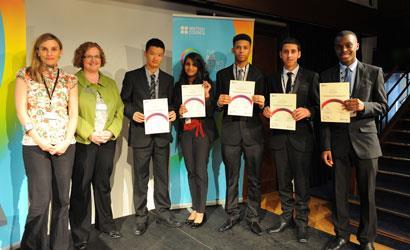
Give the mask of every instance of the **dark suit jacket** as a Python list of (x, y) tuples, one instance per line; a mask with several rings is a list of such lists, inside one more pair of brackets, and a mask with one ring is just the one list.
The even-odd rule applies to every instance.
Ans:
[[(121, 92), (121, 97), (124, 103), (124, 115), (130, 119), (129, 137), (128, 142), (130, 146), (140, 148), (148, 146), (153, 140), (156, 146), (164, 147), (172, 141), (172, 137), (171, 133), (167, 133), (150, 135), (145, 135), (145, 128), (144, 123), (137, 123), (132, 119), (134, 112), (139, 112), (143, 113), (143, 99), (150, 99), (149, 90), (149, 85), (145, 70), (145, 66), (132, 71), (126, 72), (123, 82), (123, 86)], [(174, 78), (161, 70), (159, 72), (159, 83), (158, 98), (168, 98), (169, 111), (174, 111), (175, 109), (173, 102), (174, 90)]]
[[(260, 114), (262, 111), (255, 103), (252, 117), (227, 116), (228, 105), (224, 105), (224, 107), (219, 107), (215, 104), (216, 110), (224, 113), (223, 114), (221, 134), (221, 143), (229, 145), (238, 145), (242, 140), (247, 145), (263, 144), (263, 129)], [(233, 65), (232, 65), (217, 72), (216, 83), (216, 96), (215, 101), (216, 103), (221, 94), (229, 94), (230, 80), (234, 80)], [(264, 77), (261, 71), (254, 66), (250, 64), (246, 81), (255, 81), (255, 95), (265, 95), (265, 86)]]
[[(296, 130), (292, 131), (272, 129), (271, 131), (272, 135), (270, 142), (270, 147), (274, 149), (282, 149), (286, 144), (286, 137), (289, 137), (290, 144), (297, 150), (303, 152), (312, 152), (314, 147), (312, 122), (319, 113), (319, 104), (318, 83), (319, 75), (316, 73), (300, 67), (296, 76), (292, 93), (297, 93), (297, 102), (296, 104), (297, 108), (302, 107), (307, 108), (311, 114), (310, 118), (300, 120), (296, 124)], [(284, 93), (282, 88), (281, 75), (279, 74), (274, 74), (267, 78), (267, 94), (266, 98), (268, 107), (270, 104), (270, 98), (269, 93)]]
[[(194, 118), (201, 121), (205, 134), (208, 135), (208, 139), (209, 137), (211, 144), (217, 137), (215, 121), (213, 116), (214, 112), (215, 98), (215, 85), (211, 82), (213, 81), (208, 81), (211, 85), (210, 96), (206, 101), (205, 103), (206, 107), (205, 106), (206, 112), (206, 117), (202, 118)], [(182, 99), (181, 84), (182, 83), (178, 82), (175, 85), (175, 102), (174, 100), (176, 110), (179, 110), (180, 105), (182, 104)], [(182, 132), (185, 119), (184, 120), (183, 118), (179, 120), (178, 127), (178, 134), (180, 135)], [(178, 114), (178, 118), (179, 116), (179, 112), (177, 112)]]
[[(375, 120), (376, 117), (385, 113), (387, 108), (387, 100), (384, 85), (383, 73), (381, 68), (364, 63), (358, 62), (355, 81), (352, 94), (352, 98), (359, 98), (364, 104), (365, 108), (362, 112), (357, 112), (357, 116), (351, 118), (350, 124), (332, 123), (322, 123), (321, 132), (322, 150), (331, 150), (334, 157), (346, 155), (349, 150), (351, 145), (357, 156), (361, 159), (372, 159), (381, 156), (382, 154), (377, 134), (377, 130)], [(320, 82), (340, 82), (340, 73), (339, 64), (325, 71), (320, 76)]]

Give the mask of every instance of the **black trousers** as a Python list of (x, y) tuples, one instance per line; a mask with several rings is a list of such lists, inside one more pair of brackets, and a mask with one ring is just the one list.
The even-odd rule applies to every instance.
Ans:
[(356, 166), (356, 172), (357, 182), (360, 198), (360, 221), (359, 228), (357, 232), (357, 238), (361, 244), (365, 244), (369, 242), (374, 242), (376, 236), (377, 224), (377, 217), (375, 201), (375, 188), (376, 176), (378, 168), (378, 159), (359, 159), (353, 150), (351, 147), (350, 153), (342, 157), (334, 157), (333, 175), (334, 183), (334, 204), (333, 219), (336, 235), (343, 238), (348, 239), (350, 234), (349, 227), (349, 205), (348, 200), (350, 192), (352, 166)]
[[(43, 151), (37, 146), (23, 146), (23, 157), (28, 183), (29, 209), (24, 232), (21, 242), (21, 249), (42, 249), (69, 249), (68, 215), (69, 203), (70, 179), (71, 179), (75, 150), (75, 145), (70, 145), (64, 154), (60, 156), (53, 156), (48, 153)], [(50, 200), (52, 203), (51, 221), (50, 234), (50, 243), (48, 243), (47, 232)]]
[(226, 193), (225, 209), (230, 219), (233, 220), (238, 219), (240, 215), (240, 210), (238, 202), (238, 182), (240, 173), (241, 159), (242, 153), (244, 154), (245, 164), (245, 170), (247, 174), (248, 186), (248, 192), (247, 211), (246, 215), (249, 221), (259, 221), (259, 216), (261, 199), (260, 182), (260, 169), (262, 160), (263, 148), (263, 144), (246, 145), (242, 142), (238, 145), (230, 145), (222, 144), (222, 156), (225, 167), (227, 188)]
[[(278, 185), (280, 199), (283, 213), (281, 215), (284, 220), (290, 220), (293, 216), (293, 211), (295, 208), (295, 221), (298, 227), (307, 227), (309, 210), (308, 204), (309, 200), (309, 169), (310, 171), (312, 152), (302, 152), (295, 149), (291, 144), (288, 137), (285, 146), (281, 149), (273, 151), (274, 160), (277, 171)], [(295, 188), (295, 199), (293, 196), (293, 189), (292, 180), (294, 180)]]
[(170, 153), (169, 144), (163, 147), (157, 147), (153, 140), (149, 146), (142, 148), (133, 147), (134, 173), (134, 181), (133, 186), (134, 196), (133, 194), (136, 217), (136, 223), (146, 223), (148, 218), (148, 211), (146, 206), (147, 202), (147, 193), (149, 177), (149, 168), (151, 157), (153, 161), (154, 189), (154, 200), (155, 208), (159, 216), (166, 218), (170, 215), (169, 210), (171, 204), (169, 194), (169, 155)]
[(206, 204), (207, 197), (208, 183), (208, 175), (207, 170), (208, 160), (210, 148), (210, 141), (207, 135), (204, 137), (198, 136), (197, 138), (194, 130), (182, 132), (181, 143), (182, 153), (184, 157), (184, 161), (187, 169), (188, 175), (188, 179), (192, 201), (192, 209), (200, 213), (204, 213)]
[(111, 193), (110, 179), (114, 165), (113, 163), (114, 159), (116, 141), (110, 141), (100, 146), (93, 143), (88, 145), (79, 143), (76, 144), (76, 148), (75, 161), (73, 171), (72, 182), (71, 201), (69, 213), (71, 229), (74, 245), (88, 242), (88, 238), (91, 230), (91, 184), (93, 185), (95, 208), (95, 224), (96, 228), (104, 232), (108, 232), (116, 229), (112, 214), (111, 205), (111, 200), (110, 191)]

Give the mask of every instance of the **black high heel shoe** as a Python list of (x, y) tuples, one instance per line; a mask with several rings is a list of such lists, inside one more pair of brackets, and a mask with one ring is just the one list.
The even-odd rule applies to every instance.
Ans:
[(205, 213), (203, 219), (200, 223), (195, 223), (194, 221), (191, 225), (191, 227), (192, 229), (196, 229), (200, 227), (205, 224), (205, 223), (207, 219), (207, 217)]

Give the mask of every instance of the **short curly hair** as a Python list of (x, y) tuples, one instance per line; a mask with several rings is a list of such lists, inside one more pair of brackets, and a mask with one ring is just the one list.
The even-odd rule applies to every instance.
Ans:
[(94, 42), (85, 42), (82, 44), (76, 49), (74, 53), (73, 66), (84, 69), (83, 68), (83, 59), (84, 61), (86, 51), (91, 48), (96, 48), (99, 50), (101, 59), (101, 67), (105, 66), (106, 60), (104, 52), (100, 46), (100, 45)]

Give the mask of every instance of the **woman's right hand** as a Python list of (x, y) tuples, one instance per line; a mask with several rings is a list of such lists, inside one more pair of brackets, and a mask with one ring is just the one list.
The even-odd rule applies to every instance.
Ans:
[(94, 131), (89, 137), (88, 139), (95, 144), (99, 145), (105, 143), (106, 141), (104, 137), (101, 133)]
[(185, 106), (186, 105), (181, 104), (180, 108), (179, 109), (179, 113), (182, 118), (183, 116), (183, 114), (187, 112), (188, 112), (188, 111)]
[(54, 146), (50, 144), (48, 140), (42, 140), (38, 143), (37, 143), (41, 150), (43, 150), (43, 151), (51, 153), (54, 149)]

